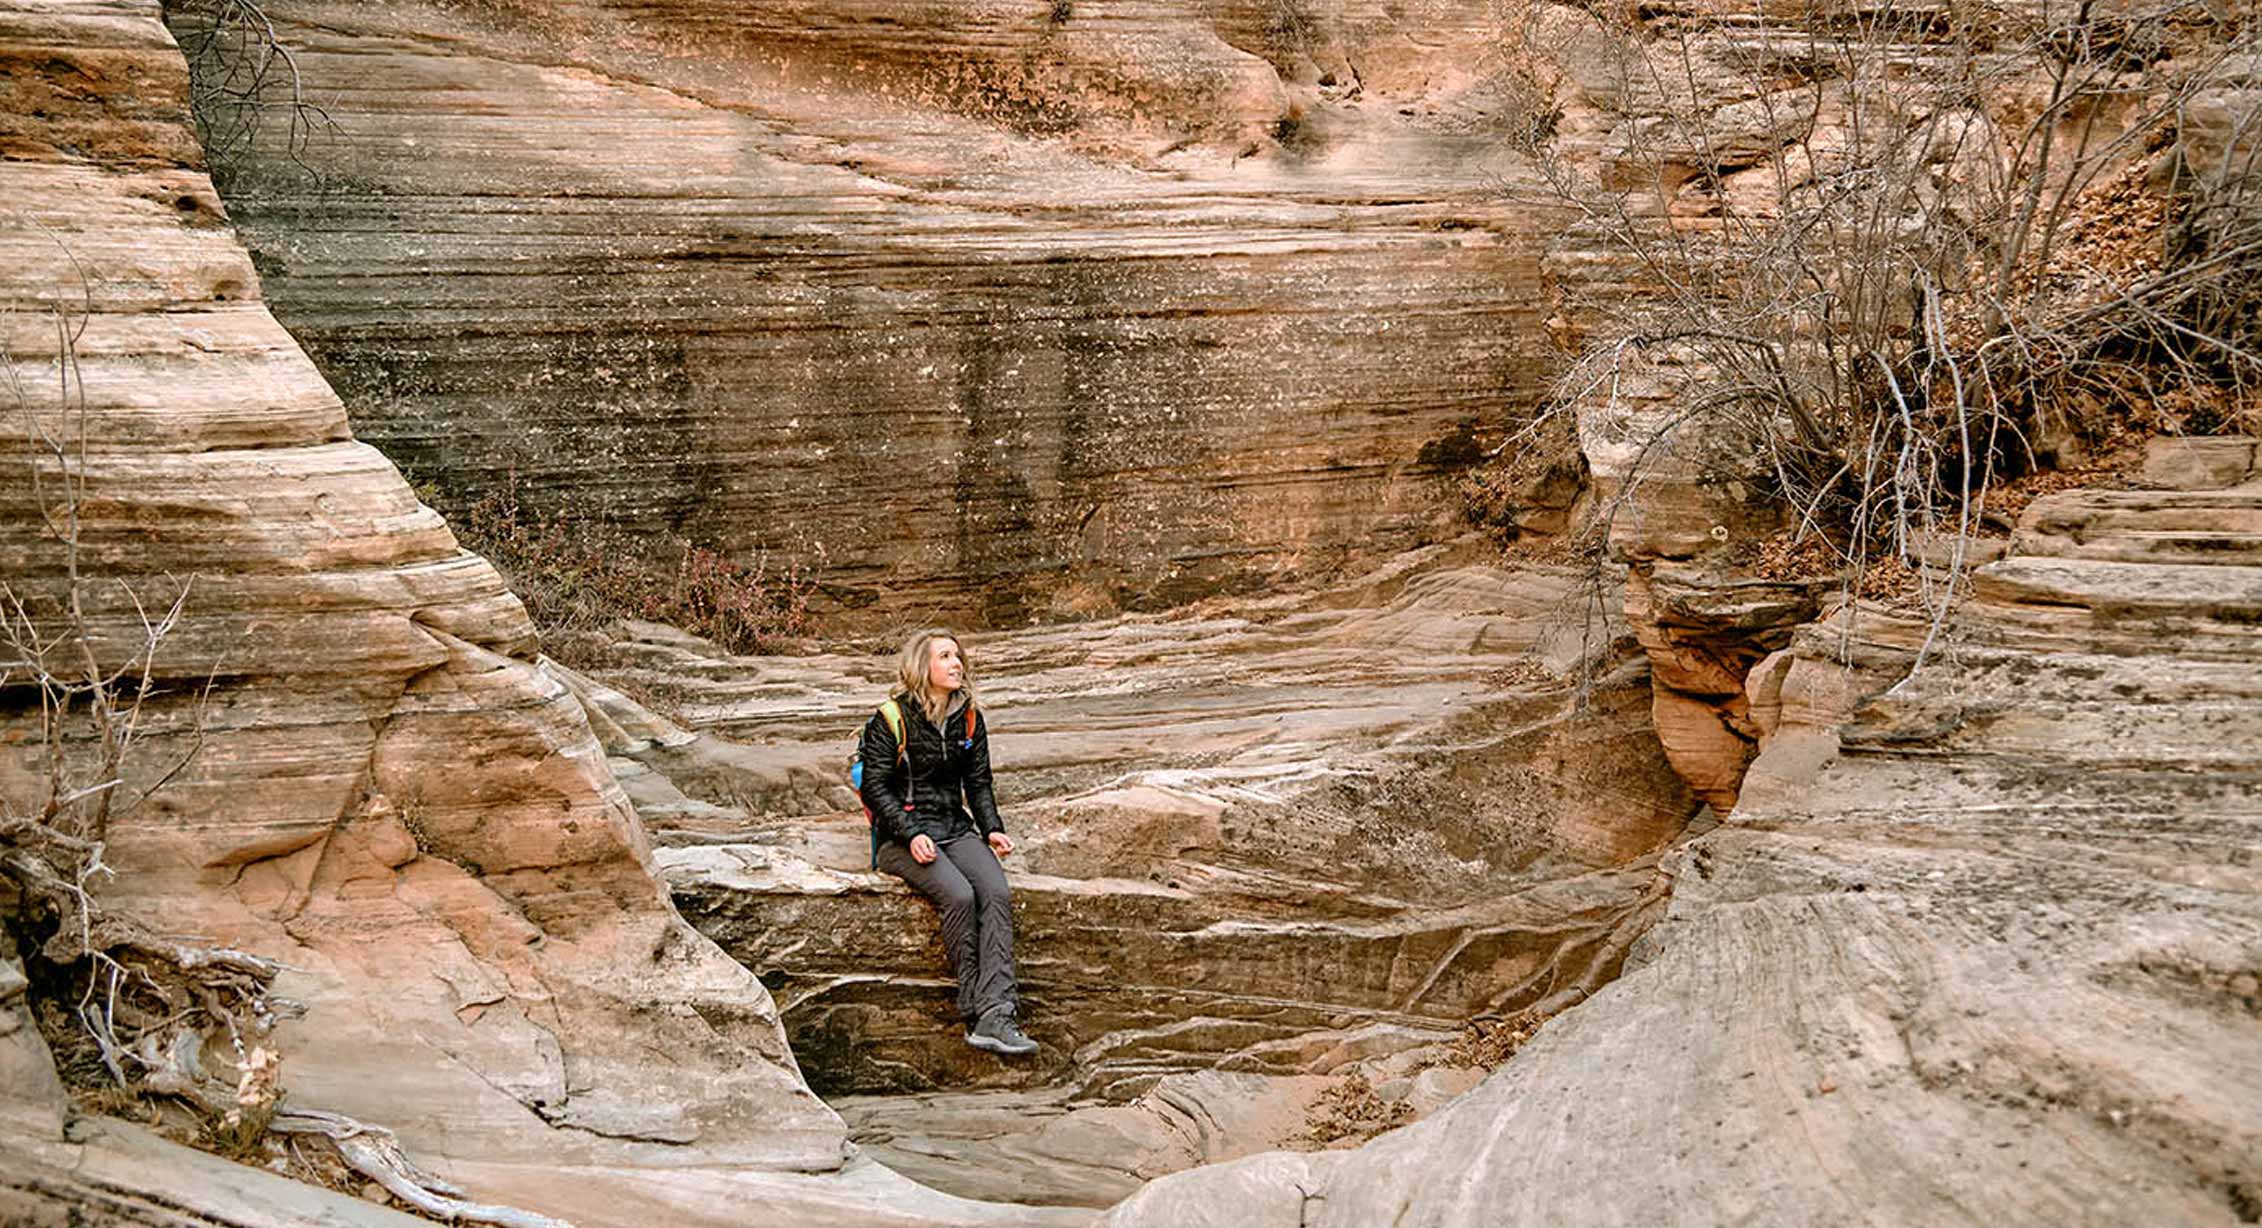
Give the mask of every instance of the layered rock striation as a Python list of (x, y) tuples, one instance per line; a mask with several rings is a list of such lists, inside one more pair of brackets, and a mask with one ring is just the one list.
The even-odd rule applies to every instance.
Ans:
[(288, 153), (278, 133), (224, 181), (276, 309), (354, 411), (358, 429), (455, 509), (508, 489), (528, 517), (564, 516), (623, 528), (658, 558), (687, 540), (811, 567), (838, 621), (870, 603), (883, 619), (920, 611), (994, 624), (1164, 606), (1224, 591), (1328, 576), (1440, 537), (1458, 513), (1447, 482), (1492, 443), (1503, 405), (1538, 396), (1548, 367), (1537, 256), (1548, 213), (1502, 195), (1529, 175), (1506, 138), (1520, 121), (1492, 16), (1460, 5), (892, 4), (366, 4), (292, 0), (267, 6), (337, 128)]
[[(1010, 1186), (1103, 1205), (1158, 1172), (1288, 1141), (1320, 1087), (1355, 1070), (1405, 1082), (1473, 1017), (1552, 1013), (1606, 984), (1663, 903), (1657, 860), (1697, 807), (1651, 732), (1642, 659), (1619, 618), (1588, 629), (1575, 614), (1582, 576), (1564, 569), (1475, 566), (1435, 550), (1336, 591), (1211, 604), (1176, 614), (969, 638), (1010, 828), (1024, 1023), (1045, 1052), (1007, 1063), (963, 1045), (932, 908), (893, 879), (867, 871), (866, 829), (838, 785), (842, 755), (885, 687), (865, 657), (734, 658), (656, 629), (617, 645), (605, 678), (732, 740), (666, 732), (617, 693), (586, 686), (599, 710), (615, 712), (622, 774), (652, 829), (680, 908), (771, 986), (806, 1077), (828, 1096), (898, 1097), (858, 1101), (858, 1138), (956, 1192)], [(1125, 1140), (1117, 1163), (1092, 1150), (1103, 1136)], [(1019, 1110), (1043, 1128), (995, 1125)]]
[(1851, 1217), (1909, 1223), (2080, 1224), (2253, 1222), (2262, 1136), (2257, 970), (2262, 958), (2256, 872), (2262, 779), (2254, 622), (2262, 579), (2250, 556), (2262, 509), (2262, 474), (2244, 471), (2234, 489), (2069, 492), (2036, 501), (2003, 559), (1978, 569), (1973, 600), (1913, 676), (1929, 623), (1867, 608), (1809, 630), (1753, 672), (1747, 702), (1764, 738), (1737, 807), (1722, 827), (1668, 856), (1673, 902), (1618, 981), (1558, 1020), (1479, 1090), (1430, 1119), (1347, 1155), (1263, 1157), (1155, 1183), (1110, 1216), (1114, 1224), (1808, 1223)]
[[(1009, 812), (1027, 848), (1016, 858), (1017, 928), (1033, 1035), (1050, 1047), (1051, 1061), (1005, 1065), (966, 1050), (953, 1033), (931, 909), (891, 879), (867, 873), (864, 823), (855, 813), (741, 825), (760, 846), (689, 846), (660, 853), (686, 915), (771, 984), (805, 1069), (819, 1090), (876, 1092), (1067, 1079), (1089, 1093), (1123, 1095), (1170, 1071), (1211, 1067), (1291, 1075), (1450, 1035), (1470, 1016), (1568, 1002), (1607, 980), (1660, 897), (1652, 859), (1689, 816), (1688, 793), (1655, 750), (1639, 668), (1602, 679), (1582, 708), (1573, 679), (1537, 675), (1503, 686), (1497, 676), (1530, 657), (1568, 577), (1475, 568), (1425, 574), (1383, 610), (1280, 609), (1263, 623), (1228, 615), (1030, 632), (975, 643), (997, 670), (990, 715)], [(825, 719), (781, 708), (746, 684), (704, 691), (700, 711), (722, 716), (775, 763), (814, 728), (842, 731), (818, 752), (834, 759), (866, 714), (857, 706)], [(856, 704), (854, 683), (822, 684), (835, 703)], [(774, 713), (767, 737), (752, 720), (761, 707)]]
[[(203, 171), (189, 129), (187, 71), (152, 1), (0, 5), (0, 49), (12, 98), (0, 171), (0, 326), (12, 400), (0, 409), (0, 574), (10, 598), (9, 659), (0, 704), (0, 799), (13, 814), (39, 805), (51, 748), (72, 761), (98, 748), (79, 724), (44, 741), (26, 654), (74, 678), (128, 664), (176, 597), (181, 612), (148, 655), (146, 694), (93, 888), (96, 904), (167, 936), (254, 953), (283, 965), (274, 992), (305, 1007), (275, 1031), (291, 1106), (335, 1110), (384, 1126), (481, 1200), (521, 1205), (583, 1224), (734, 1221), (748, 1199), (826, 1221), (982, 1223), (1000, 1212), (923, 1190), (851, 1156), (840, 1120), (802, 1085), (772, 1001), (756, 979), (680, 919), (655, 875), (646, 838), (571, 690), (531, 661), (534, 635), (520, 604), (374, 449), (352, 437), (342, 404), (260, 300), (260, 280)], [(134, 1131), (92, 1123), (63, 1136), (49, 1078), (9, 1079), (5, 1165), (74, 1175), (9, 1185), (9, 1202), (52, 1216), (117, 1212), (121, 1222), (179, 1222), (148, 1200), (172, 1198), (212, 1223), (298, 1222), (337, 1211), (246, 1168), (235, 1181)], [(0, 973), (10, 1044), (20, 1044), (23, 980), (12, 961)], [(91, 666), (34, 645), (85, 642)]]
[[(1539, 121), (1610, 164), (1609, 142), (1677, 142), (1577, 10), (1538, 11), (1575, 106), (1537, 116), (1460, 6), (886, 5), (276, 5), (341, 128), (296, 163), (269, 144), (229, 180), (259, 255), (237, 244), (188, 132), (186, 71), (149, 2), (0, 3), (2, 344), (10, 365), (0, 571), (34, 627), (82, 629), (98, 668), (125, 661), (175, 596), (125, 793), (158, 785), (108, 830), (101, 906), (277, 960), (306, 1012), (277, 1033), (294, 1102), (380, 1121), (478, 1195), (596, 1224), (737, 1222), (754, 1202), (788, 1223), (1079, 1222), (935, 1194), (873, 1165), (808, 1086), (850, 1093), (855, 1135), (925, 1175), (978, 1169), (985, 1194), (1100, 1203), (1161, 1172), (1279, 1142), (1327, 1076), (1386, 1069), (1414, 1100), (1415, 1056), (1472, 1015), (1566, 1011), (1483, 1086), (1359, 1152), (1262, 1155), (1148, 1186), (1111, 1223), (1317, 1225), (1614, 1222), (2225, 1223), (2262, 1217), (2262, 912), (2258, 908), (2262, 485), (2250, 438), (2161, 447), (2134, 488), (2039, 498), (1951, 619), (1859, 604), (1814, 625), (1815, 589), (1748, 578), (1735, 558), (1777, 515), (1721, 457), (1650, 446), (1711, 372), (1654, 349), (1578, 427), (1615, 553), (1632, 575), (1486, 566), (1432, 548), (1336, 589), (976, 639), (1016, 821), (1026, 997), (1045, 1059), (1006, 1067), (958, 1042), (926, 907), (871, 873), (837, 773), (886, 669), (866, 656), (743, 659), (646, 627), (592, 680), (540, 661), (520, 604), (346, 421), (345, 406), (262, 304), (260, 272), (373, 432), (453, 499), (504, 489), (644, 535), (817, 559), (837, 601), (1006, 621), (1164, 602), (1340, 570), (1439, 533), (1435, 483), (1483, 450), (1476, 418), (1539, 388), (1534, 213), (1497, 204), (1492, 178), (1524, 174), (1501, 138)], [(142, 1223), (398, 1222), (69, 1112), (26, 1016), (29, 979), (0, 959), (0, 1214)], [(1700, 224), (1813, 142), (1768, 99), (1736, 96), (1752, 63), (1805, 71), (1763, 23), (1724, 22), (1696, 67), (1702, 129), (1656, 189), (1655, 215)], [(18, 804), (45, 784), (32, 701), (0, 689), (0, 798)], [(1574, 231), (1549, 266), (1594, 293), (1639, 295), (1640, 280)], [(1699, 800), (1725, 824), (1683, 844)], [(2243, 77), (2206, 105), (2239, 114)], [(1460, 1088), (1430, 1071), (1424, 1108)]]
[[(1615, 982), (1553, 1022), (1487, 1083), (1428, 1119), (1345, 1155), (1271, 1154), (1155, 1182), (1110, 1213), (1109, 1224), (1427, 1225), (1601, 1223), (2225, 1224), (2257, 1220), (2257, 889), (2262, 743), (2257, 731), (2254, 537), (2262, 494), (2248, 439), (2162, 440), (2127, 489), (2066, 490), (2034, 500), (2007, 541), (1909, 540), (1904, 556), (1933, 607), (1843, 603), (1818, 624), (1814, 590), (1750, 574), (1785, 509), (1763, 497), (1767, 432), (1707, 429), (1734, 373), (1671, 332), (1704, 319), (1624, 258), (1612, 263), (1574, 241), (1550, 256), (1550, 268), (1587, 281), (1589, 303), (1619, 295), (1633, 340), (1584, 390), (1576, 416), (1610, 550), (1631, 566), (1627, 612), (1655, 668), (1657, 726), (1675, 765), (1725, 821), (1665, 857), (1672, 903)], [(1584, 16), (1560, 12), (1566, 152), (1630, 199), (1628, 235), (1749, 234), (1851, 181), (1853, 86), (1762, 13), (1654, 15), (1657, 40), (1583, 57)], [(2028, 124), (2037, 93), (2015, 68), (1965, 113), (1907, 106), (1897, 136), (1942, 124), (1939, 147), (1911, 149), (1920, 186), (1894, 234), (1972, 206), (1997, 166), (1993, 124)], [(2219, 156), (2256, 100), (2249, 62), (2199, 49), (2181, 156)], [(1899, 81), (1922, 78), (1928, 47), (1915, 39), (1886, 53)], [(1771, 350), (1793, 381), (1813, 377), (1789, 342)], [(1675, 265), (1723, 294), (1735, 273)]]

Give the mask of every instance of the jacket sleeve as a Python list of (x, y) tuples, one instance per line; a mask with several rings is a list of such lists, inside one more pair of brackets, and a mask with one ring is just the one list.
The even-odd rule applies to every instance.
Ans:
[(964, 781), (967, 804), (977, 827), (984, 836), (1004, 831), (1004, 825), (996, 805), (986, 723), (978, 709), (975, 715), (975, 728)]
[(896, 736), (883, 716), (875, 712), (865, 726), (860, 742), (858, 757), (863, 766), (860, 796), (883, 840), (906, 844), (917, 833), (903, 807), (903, 800), (898, 790), (898, 744)]

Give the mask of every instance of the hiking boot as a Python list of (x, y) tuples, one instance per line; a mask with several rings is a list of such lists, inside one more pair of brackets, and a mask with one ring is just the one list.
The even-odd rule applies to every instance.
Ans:
[(997, 1007), (984, 1014), (967, 1033), (967, 1043), (977, 1048), (1006, 1056), (1025, 1056), (1038, 1052), (1039, 1046), (1019, 1030), (1011, 1007)]

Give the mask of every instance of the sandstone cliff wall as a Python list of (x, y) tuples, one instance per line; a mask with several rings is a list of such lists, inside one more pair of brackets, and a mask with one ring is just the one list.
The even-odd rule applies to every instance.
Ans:
[[(654, 875), (645, 836), (571, 692), (531, 661), (532, 632), (520, 604), (374, 449), (354, 438), (339, 400), (272, 316), (189, 135), (186, 69), (151, 0), (0, 5), (0, 48), (10, 104), (0, 122), (0, 343), (12, 377), (0, 413), (0, 576), (43, 638), (65, 634), (74, 590), (102, 669), (129, 659), (142, 619), (185, 589), (182, 621), (161, 641), (122, 797), (154, 786), (186, 754), (180, 773), (111, 824), (96, 899), (161, 933), (242, 949), (283, 964), (276, 992), (307, 1007), (275, 1034), (293, 1106), (339, 1110), (397, 1130), (412, 1154), (438, 1156), (472, 1195), (595, 1223), (736, 1222), (743, 1202), (764, 1199), (816, 1218), (887, 1201), (889, 1222), (980, 1222), (989, 1211), (923, 1191), (846, 1155), (841, 1122), (802, 1085), (770, 999), (756, 979), (681, 921)], [(64, 1140), (50, 1107), (8, 1117), (34, 1124), (0, 1138), (0, 1154), (82, 1172), (66, 1189), (171, 1190), (220, 1222), (272, 1222), (273, 1191), (230, 1205), (226, 1184), (158, 1155), (137, 1182), (119, 1177), (119, 1145)], [(35, 807), (45, 781), (37, 699), (11, 659), (0, 705), (0, 803)], [(9, 965), (10, 1032), (23, 987)], [(41, 437), (62, 440), (64, 460), (38, 453)]]
[(1547, 367), (1537, 256), (1545, 215), (1503, 199), (1502, 184), (1526, 174), (1504, 137), (1516, 122), (1484, 6), (1120, 3), (383, 5), (292, 0), (270, 6), (338, 127), (291, 158), (272, 140), (224, 184), (278, 313), (345, 398), (360, 432), (455, 508), (513, 482), (527, 507), (628, 527), (660, 555), (683, 538), (814, 564), (831, 600), (1011, 624), (1050, 614), (1157, 605), (1330, 572), (1428, 540), (1458, 513), (1446, 482), (1494, 439), (1504, 405), (1536, 397)]

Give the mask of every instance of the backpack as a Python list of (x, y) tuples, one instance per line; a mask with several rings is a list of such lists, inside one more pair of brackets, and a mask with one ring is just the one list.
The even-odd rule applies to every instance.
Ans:
[[(907, 735), (900, 702), (891, 697), (879, 706), (878, 712), (896, 738), (897, 744), (896, 766), (908, 766)], [(870, 867), (877, 871), (877, 855), (880, 839), (875, 818), (867, 805), (862, 810), (870, 833)], [(848, 774), (849, 785), (860, 794), (865, 766), (860, 759), (860, 736), (859, 749), (850, 759)], [(964, 738), (971, 743), (976, 727), (976, 705), (970, 701), (966, 706), (964, 720)], [(914, 810), (908, 774), (903, 809), (907, 812)]]

